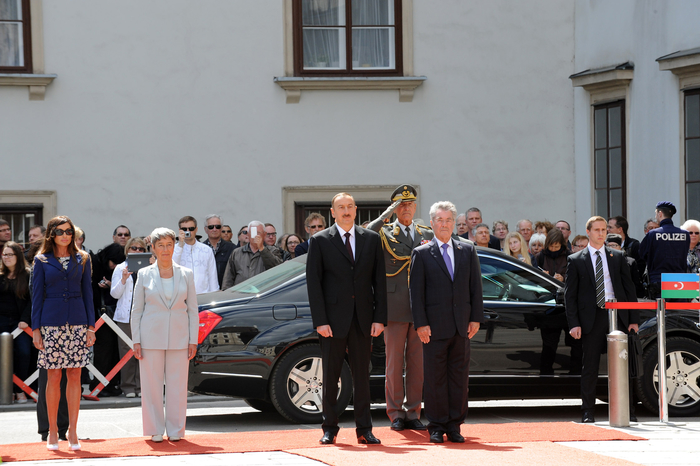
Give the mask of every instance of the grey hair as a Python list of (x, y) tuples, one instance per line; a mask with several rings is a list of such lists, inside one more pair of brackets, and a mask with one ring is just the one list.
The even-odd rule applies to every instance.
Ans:
[(152, 231), (151, 235), (151, 244), (155, 246), (158, 241), (169, 237), (174, 241), (172, 242), (177, 242), (177, 237), (174, 231), (168, 228), (164, 227), (158, 227)]
[(694, 226), (695, 227), (700, 231), (700, 222), (696, 220), (692, 219), (688, 219), (680, 228), (684, 230), (688, 230), (688, 227)]
[(213, 218), (217, 218), (223, 225), (223, 222), (222, 217), (216, 214), (211, 214), (205, 217), (205, 224), (211, 219)]
[(519, 221), (518, 220), (516, 231), (520, 232), (521, 225), (523, 222), (527, 222), (530, 223), (531, 230), (533, 227), (533, 223), (531, 220), (527, 219), (523, 219)]
[(252, 220), (248, 225), (249, 232), (252, 227), (260, 227), (259, 230), (262, 230), (264, 233), (264, 229), (265, 225), (261, 222), (256, 220)]
[(457, 216), (456, 220), (457, 220), (461, 217), (464, 217), (466, 221), (466, 214), (462, 213), (461, 213)]
[(547, 237), (543, 234), (539, 233), (536, 233), (532, 235), (528, 244), (529, 247), (532, 247), (535, 243), (539, 243), (543, 245), (544, 246), (546, 238)]
[(456, 208), (454, 204), (448, 201), (440, 201), (433, 204), (430, 209), (429, 213), (431, 220), (434, 220), (436, 214), (438, 210), (451, 211), (453, 220), (456, 219), (457, 213)]
[[(479, 228), (483, 227), (487, 228), (488, 231), (489, 229), (489, 228), (488, 224), (484, 223), (480, 223), (476, 225), (472, 231), (472, 235), (475, 236), (478, 229)], [(490, 234), (490, 231), (489, 232)]]

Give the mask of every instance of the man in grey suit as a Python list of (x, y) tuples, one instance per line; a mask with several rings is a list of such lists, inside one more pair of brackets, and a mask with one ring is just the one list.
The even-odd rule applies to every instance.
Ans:
[(470, 340), (479, 330), (484, 314), (480, 265), (474, 243), (455, 240), (451, 237), (457, 213), (454, 205), (446, 201), (434, 203), (430, 210), (431, 224), (435, 236), (432, 241), (414, 249), (412, 255), (409, 287), (412, 313), (419, 338), (423, 342), (425, 415), (429, 423), (430, 443), (444, 443), (443, 434), (452, 442), (463, 443), (464, 439), (459, 430), (467, 415), (470, 350)]
[[(429, 227), (413, 222), (416, 211), (417, 190), (412, 186), (407, 184), (398, 187), (391, 195), (392, 205), (378, 218), (369, 224), (367, 228), (378, 232), (381, 239), (386, 270), (388, 318), (388, 324), (384, 331), (384, 339), (386, 347), (386, 367), (385, 390), (387, 414), (391, 421), (391, 429), (397, 431), (406, 429), (417, 430), (427, 430), (420, 420), (421, 405), (423, 394), (423, 351), (422, 344), (415, 330), (410, 305), (408, 284), (410, 257), (413, 248), (426, 243), (433, 238), (433, 232)], [(393, 223), (385, 224), (384, 220), (390, 218), (394, 212), (398, 217)], [(405, 387), (404, 384), (404, 366), (405, 368)]]

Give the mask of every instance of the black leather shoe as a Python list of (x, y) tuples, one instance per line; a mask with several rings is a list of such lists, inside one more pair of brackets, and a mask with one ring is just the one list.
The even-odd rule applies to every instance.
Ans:
[(371, 431), (370, 431), (358, 437), (358, 443), (361, 444), (381, 444), (381, 441), (374, 436)]
[(400, 431), (404, 430), (405, 426), (405, 422), (403, 418), (398, 418), (393, 421), (392, 422), (390, 428), (395, 431)]
[(465, 441), (464, 437), (462, 436), (460, 432), (459, 432), (453, 431), (455, 432), (449, 432), (447, 433), (447, 437), (450, 442), (457, 443), (464, 443)]
[(638, 420), (636, 416), (637, 415), (631, 414), (630, 417), (630, 422), (638, 422)]
[(443, 433), (439, 432), (434, 432), (430, 434), (430, 443), (444, 443)]
[[(59, 432), (59, 440), (66, 441), (67, 441), (66, 432)], [(44, 433), (42, 433), (41, 436), (42, 442), (43, 442), (47, 441), (48, 437), (48, 432)]]
[(418, 419), (414, 419), (412, 420), (405, 420), (404, 425), (405, 429), (420, 431), (428, 430), (427, 429), (427, 427)]
[(323, 436), (320, 440), (320, 444), (328, 445), (329, 444), (335, 444), (335, 442), (336, 434), (335, 434), (331, 432), (325, 432)]
[(585, 410), (584, 409), (582, 416), (582, 423), (595, 423), (594, 414), (593, 416), (593, 411)]

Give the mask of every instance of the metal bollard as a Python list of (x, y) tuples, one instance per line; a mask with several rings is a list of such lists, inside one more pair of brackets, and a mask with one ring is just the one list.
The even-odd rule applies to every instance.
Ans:
[(611, 427), (629, 427), (630, 418), (629, 407), (628, 339), (627, 335), (623, 332), (617, 329), (617, 309), (608, 309), (609, 314), (610, 332), (607, 336), (608, 370), (609, 419), (609, 423)]
[(658, 372), (659, 412), (659, 423), (668, 423), (667, 381), (666, 366), (666, 349), (665, 326), (665, 300), (662, 298), (657, 298), (657, 322), (658, 344)]
[(0, 405), (8, 405), (13, 403), (13, 336), (9, 333), (5, 332), (0, 335)]

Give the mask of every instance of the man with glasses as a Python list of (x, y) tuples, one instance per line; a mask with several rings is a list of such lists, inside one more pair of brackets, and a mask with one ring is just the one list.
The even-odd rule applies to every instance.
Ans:
[[(205, 217), (205, 231), (207, 235), (207, 239), (203, 243), (211, 248), (214, 254), (218, 283), (218, 289), (220, 289), (228, 260), (232, 252), (237, 246), (223, 239), (223, 230), (222, 221), (219, 215), (213, 214)], [(227, 231), (231, 233), (230, 226)]]
[(248, 229), (248, 225), (243, 225), (239, 230), (237, 234), (238, 244), (237, 242), (237, 247), (242, 247), (249, 243)]
[(569, 238), (571, 234), (571, 229), (570, 225), (567, 221), (561, 220), (560, 220), (556, 222), (555, 227), (561, 231), (567, 243), (567, 249), (571, 250), (572, 246), (571, 241), (570, 243)]
[(326, 229), (326, 221), (325, 217), (318, 213), (314, 212), (309, 215), (304, 222), (305, 230), (308, 235), (307, 240), (300, 244), (295, 249), (295, 258), (308, 253), (309, 242), (308, 239), (316, 233)]
[[(249, 243), (241, 247), (235, 249), (228, 260), (222, 283), (221, 289), (225, 290), (273, 267), (282, 263), (282, 256), (280, 250), (273, 246), (268, 246), (264, 241), (266, 236), (265, 227), (263, 223), (254, 220), (248, 225), (247, 232), (251, 235)], [(255, 232), (253, 236), (253, 228)]]
[(12, 234), (11, 229), (9, 223), (5, 220), (0, 219), (0, 250), (4, 248), (4, 244), (12, 239)]
[(214, 254), (211, 248), (204, 244), (197, 241), (196, 237), (197, 229), (197, 222), (195, 218), (191, 216), (184, 216), (178, 221), (179, 231), (179, 241), (175, 246), (172, 260), (177, 264), (192, 270), (194, 275), (196, 294), (218, 291), (219, 287), (216, 264)]
[(276, 229), (274, 225), (270, 223), (265, 223), (265, 236), (264, 241), (266, 245), (278, 250), (282, 256), (283, 261), (291, 260), (291, 254), (283, 250), (276, 245), (277, 239), (277, 233)]
[(123, 248), (131, 237), (129, 228), (124, 225), (120, 225), (113, 231), (113, 242), (119, 244)]
[(232, 242), (232, 238), (233, 236), (231, 227), (228, 225), (223, 225), (221, 231), (221, 238), (225, 241)]

